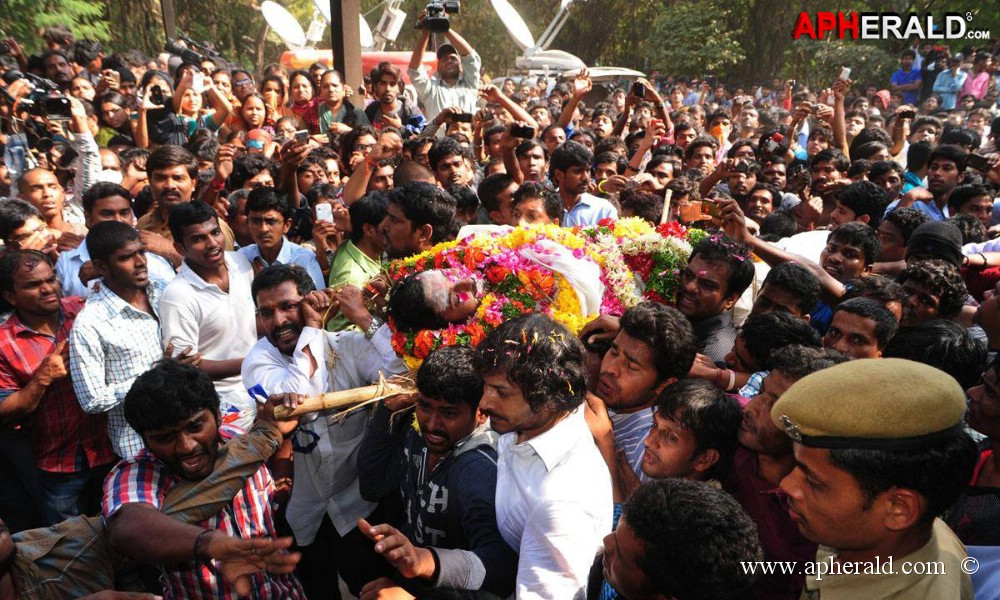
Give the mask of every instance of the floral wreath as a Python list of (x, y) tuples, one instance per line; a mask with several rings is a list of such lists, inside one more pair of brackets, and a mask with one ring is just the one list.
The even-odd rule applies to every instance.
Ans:
[(567, 229), (554, 225), (531, 225), (500, 232), (482, 233), (459, 240), (441, 243), (424, 252), (389, 264), (388, 275), (393, 282), (410, 275), (433, 269), (451, 269), (455, 278), (478, 277), (484, 280), (486, 292), (475, 313), (464, 323), (453, 323), (442, 329), (429, 329), (411, 332), (398, 329), (390, 318), (393, 348), (413, 370), (437, 347), (455, 345), (477, 346), (488, 333), (505, 321), (532, 312), (544, 313), (576, 334), (597, 315), (583, 315), (576, 292), (563, 275), (520, 254), (520, 249), (535, 247), (543, 240), (550, 240), (570, 250), (577, 259), (592, 261), (599, 266), (605, 290), (600, 310), (602, 314), (619, 315), (645, 298), (662, 303), (673, 303), (679, 272), (686, 264), (694, 237), (703, 237), (674, 222), (654, 227), (640, 218), (626, 218), (616, 221), (604, 218), (596, 227)]

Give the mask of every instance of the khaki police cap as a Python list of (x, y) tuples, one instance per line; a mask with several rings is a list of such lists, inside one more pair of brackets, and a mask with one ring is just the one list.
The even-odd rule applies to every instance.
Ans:
[(954, 434), (961, 426), (966, 409), (965, 394), (957, 381), (945, 372), (921, 363), (901, 359), (888, 358), (852, 360), (808, 375), (791, 386), (775, 403), (771, 412), (772, 421), (796, 442), (809, 447), (896, 450), (918, 448)]

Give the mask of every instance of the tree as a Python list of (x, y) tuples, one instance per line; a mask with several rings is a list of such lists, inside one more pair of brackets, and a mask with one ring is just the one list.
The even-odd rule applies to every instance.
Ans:
[(721, 6), (706, 2), (678, 2), (660, 11), (653, 23), (650, 52), (656, 64), (672, 75), (684, 75), (690, 77), (700, 77), (710, 74), (721, 76), (747, 58), (737, 38), (738, 32), (728, 27), (731, 11)]

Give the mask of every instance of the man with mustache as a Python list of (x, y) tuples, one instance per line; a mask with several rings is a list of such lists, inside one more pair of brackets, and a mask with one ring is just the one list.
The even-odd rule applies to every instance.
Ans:
[[(251, 395), (259, 398), (281, 393), (313, 395), (365, 386), (378, 381), (381, 373), (386, 376), (406, 370), (392, 348), (390, 328), (367, 312), (359, 289), (348, 285), (338, 292), (327, 290), (316, 291), (308, 273), (299, 265), (277, 264), (263, 269), (253, 281), (252, 293), (264, 334), (247, 353), (241, 369), (242, 383)], [(332, 410), (302, 416), (300, 428), (286, 443), (295, 449), (294, 484), (286, 515), (304, 558), (299, 568), (307, 595), (317, 598), (338, 598), (337, 570), (356, 595), (362, 585), (386, 573), (385, 564), (356, 526), (359, 518), (383, 520), (376, 503), (363, 500), (358, 485), (358, 452), (371, 412), (359, 410), (339, 422), (330, 420), (338, 414)], [(337, 312), (341, 313), (361, 331), (324, 332), (324, 320)]]
[[(484, 383), (472, 365), (473, 349), (462, 346), (448, 346), (437, 349), (424, 360), (416, 376), (417, 396), (389, 398), (377, 405), (361, 448), (358, 464), (363, 495), (374, 500), (401, 493), (406, 516), (399, 529), (387, 524), (358, 523), (365, 534), (375, 542), (375, 550), (399, 570), (393, 577), (372, 581), (361, 596), (388, 588), (402, 588), (415, 595), (430, 587), (481, 589), (506, 597), (513, 591), (518, 556), (499, 534), (494, 506), (497, 474), (496, 434), (490, 430), (478, 408)], [(415, 408), (394, 417), (393, 413), (413, 403)], [(419, 432), (409, 426), (415, 414)]]

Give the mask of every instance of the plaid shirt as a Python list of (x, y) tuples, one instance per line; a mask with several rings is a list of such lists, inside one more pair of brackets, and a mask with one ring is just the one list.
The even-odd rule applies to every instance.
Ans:
[[(111, 518), (123, 505), (130, 503), (145, 503), (161, 510), (167, 491), (181, 480), (147, 449), (143, 449), (133, 458), (119, 463), (105, 480), (102, 512), (105, 519)], [(276, 536), (270, 501), (274, 492), (273, 480), (266, 466), (262, 466), (246, 483), (230, 504), (214, 517), (198, 524), (202, 527), (221, 530), (228, 535), (245, 539)], [(217, 571), (217, 562), (213, 560), (206, 564), (188, 562), (161, 568), (165, 599), (211, 599), (238, 600), (237, 592)], [(295, 575), (273, 575), (259, 571), (251, 576), (252, 590), (251, 597), (260, 600), (305, 600), (305, 595)], [(224, 425), (219, 430), (220, 439), (227, 440), (243, 433), (240, 429)]]
[(158, 314), (159, 298), (167, 283), (151, 279), (147, 292), (153, 315), (144, 312), (132, 306), (105, 286), (100, 286), (91, 293), (70, 334), (70, 370), (78, 402), (87, 413), (107, 413), (108, 432), (115, 452), (121, 458), (131, 457), (144, 447), (142, 440), (124, 418), (123, 401), (136, 377), (149, 369), (162, 355)]
[[(108, 439), (104, 415), (88, 415), (80, 409), (69, 376), (52, 383), (47, 389), (35, 411), (28, 418), (25, 424), (29, 425), (37, 467), (45, 471), (59, 473), (78, 472), (88, 467), (106, 464), (115, 459)], [(0, 401), (26, 386), (46, 356), (52, 353), (57, 343), (67, 338), (84, 301), (76, 297), (63, 298), (58, 330), (55, 337), (34, 331), (22, 324), (15, 313), (0, 328)]]

